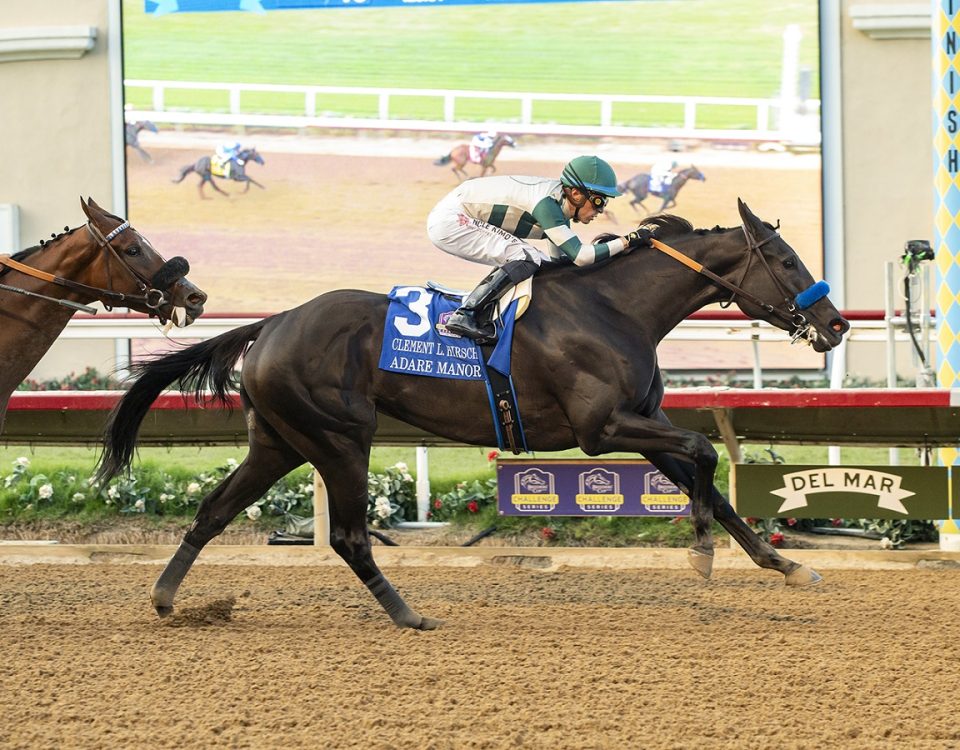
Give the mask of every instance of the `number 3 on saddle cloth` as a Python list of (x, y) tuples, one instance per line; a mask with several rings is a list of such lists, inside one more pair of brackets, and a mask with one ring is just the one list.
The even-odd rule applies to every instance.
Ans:
[(463, 293), (441, 288), (435, 285), (429, 287), (397, 286), (390, 293), (379, 366), (383, 370), (411, 375), (468, 380), (483, 380), (486, 385), (499, 449), (519, 453), (527, 450), (511, 375), (511, 348), (515, 321), (529, 303), (529, 284), (511, 299), (501, 300), (499, 315), (495, 322), (498, 335), (495, 344), (480, 346), (475, 342), (448, 331), (443, 324), (458, 306)]

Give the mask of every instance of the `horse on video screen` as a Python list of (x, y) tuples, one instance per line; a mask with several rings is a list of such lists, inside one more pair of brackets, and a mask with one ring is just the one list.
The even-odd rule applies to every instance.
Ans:
[(636, 210), (637, 205), (642, 206), (647, 214), (651, 213), (643, 202), (650, 194), (662, 199), (662, 204), (658, 212), (663, 212), (676, 205), (676, 198), (678, 193), (689, 180), (705, 181), (705, 175), (693, 165), (678, 172), (668, 186), (661, 191), (650, 191), (650, 175), (646, 173), (641, 173), (618, 185), (618, 190), (622, 193), (631, 193), (633, 197), (629, 204)]
[(211, 156), (203, 156), (196, 161), (181, 168), (178, 178), (171, 180), (175, 183), (180, 183), (190, 172), (194, 172), (202, 178), (198, 184), (198, 190), (201, 198), (206, 198), (203, 188), (205, 184), (209, 183), (213, 189), (225, 196), (230, 195), (216, 184), (213, 177), (246, 183), (243, 193), (248, 192), (251, 183), (264, 190), (264, 186), (245, 173), (246, 166), (250, 161), (262, 165), (266, 164), (263, 158), (255, 148), (245, 148), (238, 152), (234, 158), (228, 176), (217, 172)]
[(477, 163), (481, 165), (480, 177), (485, 176), (488, 171), (496, 172), (495, 162), (503, 146), (516, 147), (516, 143), (511, 136), (504, 134), (499, 134), (494, 140), (493, 144), (480, 161), (476, 162), (470, 158), (470, 144), (462, 143), (454, 147), (448, 154), (441, 157), (433, 162), (437, 167), (452, 163), (451, 169), (461, 182), (468, 177), (465, 167), (467, 163)]
[(144, 161), (151, 162), (153, 161), (152, 157), (139, 145), (139, 133), (143, 130), (147, 130), (154, 133), (158, 132), (156, 125), (149, 121), (138, 121), (125, 124), (125, 145), (134, 149)]
[(85, 226), (65, 230), (38, 245), (10, 256), (0, 255), (0, 367), (0, 433), (11, 393), (27, 377), (60, 334), (76, 311), (95, 313), (97, 309), (86, 306), (99, 300), (108, 310), (115, 306), (126, 307), (158, 318), (161, 323), (172, 321), (179, 326), (188, 325), (202, 314), (207, 295), (185, 278), (190, 266), (182, 256), (164, 261), (147, 239), (125, 221), (101, 209), (91, 198), (80, 203), (88, 220)]
[[(840, 344), (849, 326), (777, 230), (739, 203), (742, 227), (696, 231), (685, 219), (664, 214), (647, 223), (655, 239), (649, 246), (592, 266), (554, 265), (537, 274), (532, 302), (514, 328), (512, 373), (528, 446), (531, 451), (557, 451), (577, 447), (592, 456), (618, 451), (642, 454), (690, 497), (695, 541), (689, 560), (703, 577), (711, 576), (713, 556), (712, 522), (715, 518), (760, 566), (781, 572), (789, 585), (812, 585), (820, 577), (807, 567), (783, 557), (750, 529), (712, 483), (719, 456), (706, 436), (671, 425), (661, 407), (664, 389), (657, 361), (656, 345), (685, 318), (705, 305), (731, 299), (751, 318), (767, 321), (823, 353)], [(227, 402), (236, 363), (244, 357), (238, 385), (249, 436), (249, 453), (240, 466), (204, 498), (184, 539), (151, 591), (152, 604), (162, 617), (172, 611), (177, 590), (202, 548), (286, 473), (307, 462), (313, 465), (328, 489), (331, 544), (398, 626), (430, 630), (441, 623), (411, 609), (374, 562), (367, 523), (369, 457), (379, 413), (459, 443), (486, 446), (497, 444), (486, 386), (482, 380), (449, 380), (383, 371), (379, 364), (389, 301), (386, 295), (354, 290), (330, 291), (300, 306), (138, 366), (137, 379), (109, 418), (97, 478), (103, 482), (131, 468), (139, 427), (154, 400), (170, 385)], [(428, 309), (433, 291), (411, 288), (411, 311)], [(429, 330), (430, 322), (417, 312), (407, 322), (412, 330)]]

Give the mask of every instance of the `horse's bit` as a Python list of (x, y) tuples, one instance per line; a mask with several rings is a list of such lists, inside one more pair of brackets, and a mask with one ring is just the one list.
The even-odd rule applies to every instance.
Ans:
[[(86, 227), (91, 236), (105, 252), (108, 276), (108, 289), (87, 285), (51, 274), (21, 263), (5, 255), (0, 256), (0, 266), (5, 266), (20, 273), (67, 288), (88, 293), (100, 300), (109, 312), (114, 306), (129, 303), (141, 303), (155, 312), (167, 299), (165, 291), (152, 287), (149, 281), (124, 262), (110, 242), (130, 226), (129, 221), (124, 221), (105, 236), (91, 221), (87, 221)], [(141, 295), (129, 295), (114, 291), (112, 283), (111, 258), (116, 260), (135, 280)], [(2, 289), (48, 300), (95, 315), (97, 309), (67, 300), (63, 300), (0, 284)]]
[(825, 281), (817, 282), (791, 298), (781, 282), (773, 272), (760, 250), (763, 245), (780, 236), (775, 230), (771, 235), (758, 242), (744, 224), (743, 229), (747, 242), (748, 256), (747, 263), (741, 278), (740, 285), (747, 274), (752, 258), (756, 255), (779, 291), (783, 296), (784, 310), (765, 302), (740, 286), (728, 281), (677, 250), (656, 239), (651, 239), (652, 246), (708, 278), (715, 283), (729, 290), (732, 294), (728, 304), (736, 297), (741, 297), (792, 326), (791, 344), (801, 340), (811, 343), (817, 340), (819, 334), (801, 311), (809, 307), (828, 294), (829, 288)]

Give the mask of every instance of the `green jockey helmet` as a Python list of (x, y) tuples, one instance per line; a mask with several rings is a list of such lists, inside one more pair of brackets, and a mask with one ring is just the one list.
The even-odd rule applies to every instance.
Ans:
[(564, 168), (561, 177), (561, 183), (567, 187), (576, 188), (584, 192), (591, 192), (610, 197), (617, 197), (623, 194), (617, 190), (617, 180), (613, 169), (607, 162), (595, 156), (579, 156), (571, 160)]

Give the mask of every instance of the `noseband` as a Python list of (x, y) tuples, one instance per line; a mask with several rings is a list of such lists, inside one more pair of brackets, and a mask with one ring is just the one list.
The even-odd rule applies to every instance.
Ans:
[[(798, 294), (792, 297), (772, 270), (760, 250), (763, 245), (780, 236), (776, 230), (763, 240), (757, 241), (745, 225), (743, 229), (747, 243), (748, 256), (746, 265), (739, 285), (728, 281), (677, 250), (656, 239), (651, 239), (652, 246), (701, 274), (731, 292), (727, 305), (739, 297), (757, 306), (787, 323), (791, 328), (791, 343), (803, 340), (812, 343), (818, 338), (819, 334), (801, 311), (811, 306), (829, 292), (826, 282), (817, 282)], [(762, 265), (783, 297), (782, 307), (777, 307), (766, 302), (742, 288), (743, 279), (745, 279), (754, 256), (758, 257)]]
[[(94, 287), (53, 275), (18, 262), (7, 256), (0, 256), (0, 266), (5, 266), (21, 273), (59, 286), (88, 294), (102, 302), (109, 312), (114, 306), (140, 303), (159, 314), (157, 309), (167, 300), (166, 291), (152, 287), (149, 281), (126, 263), (110, 243), (115, 238), (131, 226), (129, 221), (124, 221), (105, 236), (91, 221), (87, 221), (86, 227), (91, 236), (105, 252), (109, 288)], [(129, 295), (113, 290), (111, 259), (116, 260), (120, 265), (136, 282), (140, 295)], [(95, 309), (69, 301), (38, 294), (15, 288), (3, 286), (7, 290), (45, 299), (93, 314), (97, 313)]]

